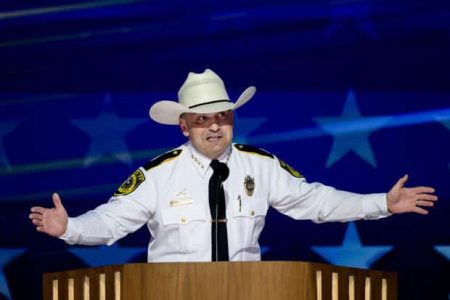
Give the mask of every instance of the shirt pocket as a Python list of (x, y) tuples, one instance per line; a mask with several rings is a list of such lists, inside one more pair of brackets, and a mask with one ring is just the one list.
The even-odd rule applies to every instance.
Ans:
[(259, 201), (254, 197), (242, 197), (241, 200), (235, 200), (232, 206), (232, 215), (229, 221), (233, 223), (233, 231), (238, 232), (234, 243), (241, 249), (237, 250), (254, 252), (259, 250), (258, 240), (265, 223), (265, 219), (268, 207), (265, 201)]
[(210, 240), (208, 228), (210, 217), (206, 213), (202, 207), (195, 205), (188, 205), (184, 206), (176, 206), (162, 209), (161, 212), (162, 222), (164, 230), (170, 245), (184, 253), (192, 253), (202, 251), (203, 247), (207, 246)]

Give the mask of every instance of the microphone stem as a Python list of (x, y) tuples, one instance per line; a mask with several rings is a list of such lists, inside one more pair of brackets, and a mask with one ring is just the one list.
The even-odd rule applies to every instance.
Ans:
[(219, 184), (217, 185), (216, 194), (215, 213), (215, 223), (214, 221), (215, 227), (215, 247), (216, 261), (218, 261), (219, 260), (218, 255), (218, 219), (219, 221), (218, 211), (220, 192), (220, 187), (222, 186), (222, 182), (220, 179), (220, 175), (219, 177)]

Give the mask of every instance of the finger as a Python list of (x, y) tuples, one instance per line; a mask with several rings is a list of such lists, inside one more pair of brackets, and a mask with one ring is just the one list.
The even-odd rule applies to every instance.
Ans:
[(434, 193), (435, 191), (435, 189), (431, 187), (427, 187), (422, 186), (418, 187), (411, 188), (409, 189), (416, 193)]
[(47, 208), (41, 207), (33, 207), (29, 210), (32, 212), (36, 213), (43, 214), (46, 209)]
[(416, 206), (434, 207), (432, 206), (434, 206), (434, 202), (423, 200), (417, 200), (416, 202)]
[(43, 222), (41, 220), (37, 219), (32, 219), (32, 223), (37, 226), (43, 226)]
[(36, 213), (30, 213), (29, 216), (30, 219), (37, 219), (41, 220), (42, 218), (42, 214)]
[(419, 214), (426, 215), (428, 214), (428, 211), (420, 207), (416, 207), (414, 210), (414, 212)]
[(438, 197), (434, 195), (426, 194), (418, 194), (417, 197), (418, 200), (436, 201), (438, 200)]
[(53, 193), (52, 197), (53, 203), (55, 207), (55, 208), (59, 209), (57, 208), (63, 208), (63, 206), (60, 198), (58, 194), (57, 193)]
[(408, 179), (408, 175), (407, 174), (405, 175), (397, 181), (395, 185), (394, 184), (394, 188), (398, 188), (398, 189), (402, 188)]

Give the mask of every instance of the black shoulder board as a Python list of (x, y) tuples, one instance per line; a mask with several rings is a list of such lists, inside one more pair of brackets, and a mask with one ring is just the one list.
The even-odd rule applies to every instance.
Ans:
[(252, 146), (248, 145), (238, 144), (234, 144), (235, 148), (241, 151), (250, 153), (257, 154), (268, 157), (273, 158), (275, 157), (270, 153), (264, 150), (257, 147)]
[(173, 159), (180, 155), (182, 151), (182, 149), (176, 149), (161, 155), (153, 159), (144, 166), (144, 169), (148, 171), (149, 170), (163, 163)]

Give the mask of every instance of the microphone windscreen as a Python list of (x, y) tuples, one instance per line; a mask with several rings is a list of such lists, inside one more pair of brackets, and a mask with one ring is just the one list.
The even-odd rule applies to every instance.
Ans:
[(218, 169), (218, 174), (221, 181), (225, 181), (228, 178), (229, 174), (229, 170), (228, 166), (224, 163), (221, 162)]

